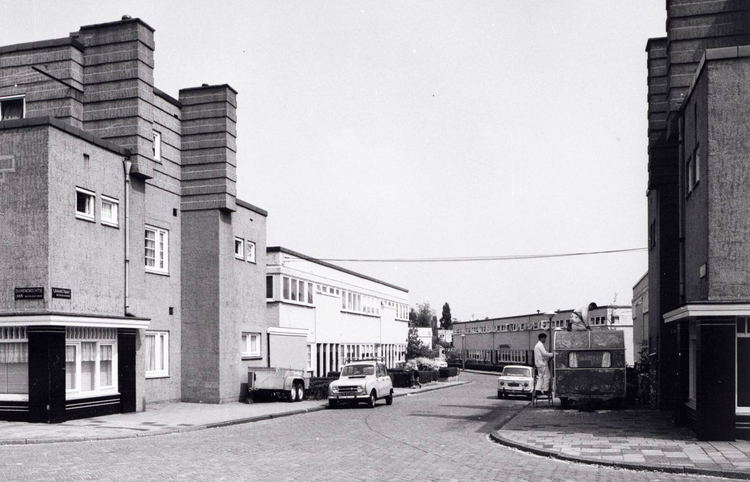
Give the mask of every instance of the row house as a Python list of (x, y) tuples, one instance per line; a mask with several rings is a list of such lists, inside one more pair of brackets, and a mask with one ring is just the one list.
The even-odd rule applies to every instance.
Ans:
[(657, 368), (657, 407), (675, 412), (677, 420), (691, 426), (700, 440), (727, 440), (750, 437), (750, 240), (750, 124), (747, 120), (750, 103), (750, 0), (667, 0), (666, 37), (649, 39), (646, 48), (648, 60), (648, 230), (649, 264), (647, 286), (649, 352)]
[(141, 410), (149, 403), (179, 401), (217, 403), (236, 401), (242, 397), (249, 366), (266, 366), (267, 352), (252, 343), (267, 334), (264, 299), (266, 211), (236, 198), (236, 143), (237, 91), (225, 84), (183, 88), (175, 98), (154, 87), (154, 29), (141, 20), (124, 17), (121, 21), (85, 26), (64, 38), (0, 47), (0, 321), (0, 419), (54, 423), (77, 418)]

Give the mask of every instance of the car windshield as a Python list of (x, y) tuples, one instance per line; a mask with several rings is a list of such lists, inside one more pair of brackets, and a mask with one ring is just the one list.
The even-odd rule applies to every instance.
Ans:
[(503, 372), (503, 375), (508, 376), (530, 376), (530, 373), (528, 368), (514, 367), (506, 367)]
[(374, 375), (375, 371), (373, 365), (348, 365), (343, 367), (341, 375), (350, 377), (353, 376), (361, 376)]

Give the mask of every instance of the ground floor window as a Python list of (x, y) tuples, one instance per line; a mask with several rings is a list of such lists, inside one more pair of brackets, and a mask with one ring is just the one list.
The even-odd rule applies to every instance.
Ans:
[(0, 399), (22, 396), (27, 396), (28, 392), (28, 343), (25, 327), (2, 327), (0, 330)]
[(169, 377), (169, 332), (146, 332), (144, 346), (146, 365), (146, 378)]
[(66, 393), (71, 396), (94, 394), (98, 392), (117, 392), (116, 364), (117, 337), (115, 329), (95, 328), (78, 328), (70, 327), (66, 329), (65, 365)]
[(261, 345), (260, 343), (261, 337), (260, 333), (242, 333), (242, 355), (250, 357), (261, 357)]
[(744, 409), (743, 412), (750, 410), (750, 317), (737, 317), (737, 349), (736, 353), (737, 365), (737, 369), (736, 373), (737, 379), (737, 405), (738, 409)]

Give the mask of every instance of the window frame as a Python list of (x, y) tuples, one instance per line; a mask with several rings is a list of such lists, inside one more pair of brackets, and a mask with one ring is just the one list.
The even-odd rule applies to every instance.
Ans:
[[(2, 104), (7, 103), (20, 100), (22, 103), (22, 114), (20, 119), (26, 118), (26, 112), (25, 95), (13, 95), (9, 96), (0, 97), (0, 121), (4, 121), (3, 116), (3, 109)], [(16, 119), (6, 119), (9, 120), (18, 120)]]
[[(145, 379), (168, 378), (170, 377), (169, 353), (170, 349), (169, 342), (169, 331), (150, 330), (145, 332), (144, 337), (155, 336), (154, 345), (154, 353), (155, 367), (163, 366), (165, 368), (157, 368), (149, 371), (147, 366), (144, 367), (145, 375)], [(166, 350), (162, 352), (162, 347), (166, 348)], [(157, 342), (162, 339), (162, 343)], [(146, 355), (144, 351), (144, 360)]]
[[(242, 332), (241, 337), (241, 355), (243, 359), (254, 358), (252, 359), (262, 358), (262, 337), (260, 332)], [(257, 347), (253, 347), (253, 338), (257, 339)]]
[(234, 237), (234, 254), (235, 258), (244, 261), (245, 259), (245, 242), (244, 238), (238, 237)]
[[(144, 227), (144, 231), (150, 231), (154, 232), (154, 262), (155, 266), (148, 266), (147, 263), (148, 258), (145, 254), (145, 250), (148, 249), (145, 244), (147, 238), (144, 232), (144, 261), (145, 271), (149, 273), (164, 275), (169, 275), (169, 231), (165, 229), (146, 224)], [(163, 240), (164, 249), (160, 251), (159, 247), (158, 234), (164, 234), (164, 242)], [(163, 268), (157, 266), (159, 258), (159, 254), (163, 254), (164, 266)]]
[(152, 152), (153, 160), (157, 162), (161, 162), (162, 154), (162, 135), (160, 131), (154, 130), (152, 132)]
[[(30, 382), (28, 379), (29, 361), (28, 354), (29, 347), (25, 328), (21, 327), (9, 327), (4, 330), (4, 334), (9, 334), (10, 336), (0, 338), (0, 344), (21, 344), (26, 345), (26, 362), (27, 382), (26, 393), (0, 393), (0, 401), (27, 401), (29, 398)], [(8, 364), (3, 362), (0, 366)]]
[[(77, 186), (75, 189), (76, 193), (75, 206), (75, 218), (91, 222), (96, 222), (96, 192), (83, 188)], [(85, 195), (91, 201), (86, 203), (86, 207), (90, 208), (90, 212), (86, 211), (79, 211), (79, 207), (78, 198), (79, 194)]]
[[(115, 198), (101, 194), (100, 199), (100, 220), (101, 224), (106, 225), (112, 227), (119, 227), (119, 200)], [(114, 219), (104, 217), (105, 212), (104, 207), (105, 203), (114, 206)]]
[(246, 250), (245, 248), (247, 261), (254, 264), (256, 263), (256, 243), (252, 241), (248, 240), (246, 240)]
[[(66, 399), (87, 398), (110, 394), (114, 394), (119, 393), (118, 378), (118, 347), (117, 340), (87, 339), (66, 339), (65, 344), (66, 351), (69, 346), (73, 346), (76, 350), (75, 361), (75, 388), (69, 389), (66, 382), (65, 392)], [(93, 343), (95, 346), (96, 358), (94, 368), (94, 389), (83, 391), (81, 390), (82, 370), (81, 372), (82, 360), (82, 343)], [(112, 346), (111, 372), (112, 384), (102, 387), (101, 384), (101, 350), (102, 346)]]

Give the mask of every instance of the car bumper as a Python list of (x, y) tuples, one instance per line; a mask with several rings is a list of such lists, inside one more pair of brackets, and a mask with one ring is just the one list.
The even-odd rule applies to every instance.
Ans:
[(502, 387), (498, 388), (498, 393), (513, 394), (524, 394), (526, 395), (531, 394), (532, 390), (531, 387)]
[(365, 394), (353, 395), (345, 395), (335, 394), (333, 395), (329, 395), (328, 400), (343, 401), (365, 401), (369, 400), (369, 395)]

